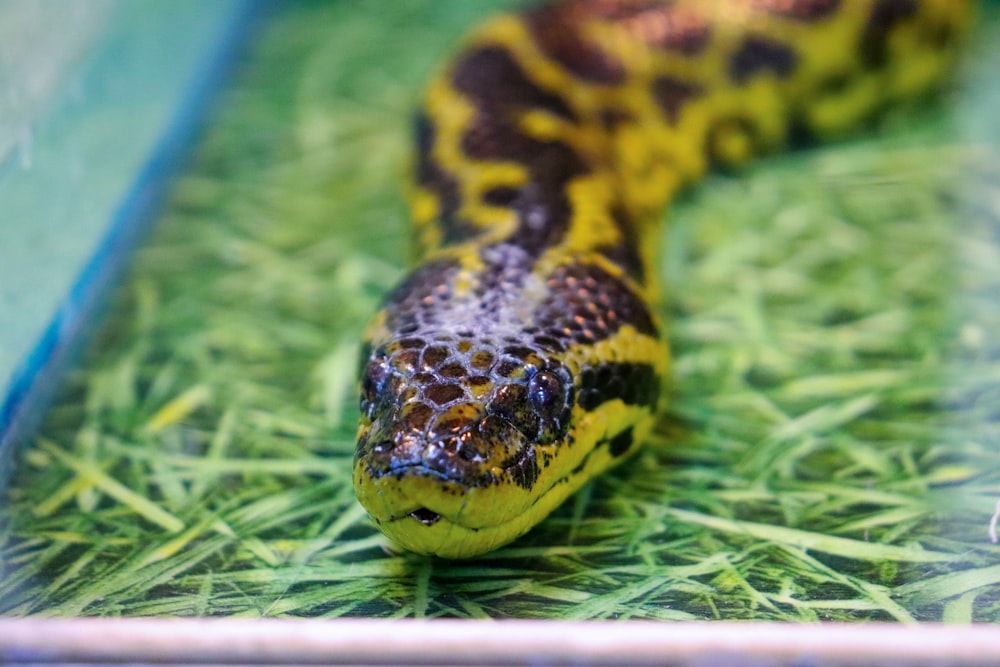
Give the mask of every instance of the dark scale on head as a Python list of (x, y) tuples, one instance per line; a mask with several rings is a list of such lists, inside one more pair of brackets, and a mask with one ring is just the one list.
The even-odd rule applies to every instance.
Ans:
[(648, 308), (637, 294), (624, 282), (598, 267), (590, 265), (575, 265), (557, 268), (548, 279), (550, 297), (539, 307), (533, 322), (543, 335), (554, 339), (580, 343), (593, 343), (610, 337), (623, 326), (630, 325), (640, 333), (654, 337), (658, 335), (658, 330)]
[(484, 247), (480, 252), (480, 257), (485, 266), (479, 276), (473, 292), (483, 321), (476, 323), (479, 327), (486, 326), (491, 322), (496, 322), (500, 314), (516, 301), (518, 291), (522, 288), (527, 277), (532, 273), (534, 255), (519, 245), (507, 243)]
[(398, 334), (408, 335), (439, 322), (452, 297), (451, 282), (460, 269), (456, 260), (446, 259), (426, 263), (411, 275), (387, 297), (387, 327)]
[[(565, 436), (575, 392), (572, 379), (562, 365), (549, 359), (543, 350), (530, 344), (513, 344), (485, 335), (460, 351), (462, 338), (445, 330), (421, 332), (420, 336), (393, 341), (372, 351), (362, 381), (362, 411), (371, 421), (371, 427), (359, 443), (358, 454), (374, 477), (409, 472), (486, 485), (499, 481), (496, 470), (500, 468), (510, 481), (529, 486), (537, 476), (537, 457), (533, 444), (548, 444)], [(461, 376), (449, 370), (461, 367)]]
[(557, 442), (565, 437), (575, 393), (573, 377), (551, 354), (564, 348), (544, 345), (525, 334), (523, 283), (531, 274), (532, 261), (522, 247), (501, 243), (480, 250), (484, 268), (474, 274), (464, 273), (454, 263), (443, 261), (418, 270), (389, 296), (386, 324), (393, 335), (372, 345), (362, 379), (362, 410), (371, 424), (359, 442), (358, 456), (372, 476), (409, 474), (430, 475), (453, 480), (470, 480), (473, 485), (488, 485), (505, 480), (529, 486), (537, 476), (537, 456), (533, 445)]

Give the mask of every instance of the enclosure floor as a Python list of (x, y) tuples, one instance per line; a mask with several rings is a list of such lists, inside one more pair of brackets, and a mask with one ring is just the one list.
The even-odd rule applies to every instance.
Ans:
[(351, 470), (356, 418), (356, 360), (362, 328), (383, 294), (405, 273), (409, 236), (401, 192), (409, 151), (409, 117), (422, 84), (463, 31), (497, 3), (427, 0), (363, 1), (295, 3), (269, 21), (217, 108), (150, 241), (139, 252), (87, 359), (68, 381), (36, 441), (22, 452), (0, 516), (0, 614), (461, 617), (949, 621), (1000, 621), (1000, 550), (988, 534), (1000, 493), (1000, 146), (993, 120), (1000, 101), (998, 22), (986, 20), (959, 88), (928, 108), (891, 115), (875, 130), (847, 143), (806, 149), (761, 161), (744, 174), (712, 175), (668, 211), (661, 240), (664, 317), (674, 357), (673, 378), (655, 436), (631, 462), (596, 481), (520, 541), (481, 559), (453, 563), (396, 552), (373, 527), (353, 496)]

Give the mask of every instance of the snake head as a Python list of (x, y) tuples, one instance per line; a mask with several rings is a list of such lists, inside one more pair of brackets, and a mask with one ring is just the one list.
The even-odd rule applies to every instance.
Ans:
[(400, 338), (371, 351), (362, 370), (361, 420), (355, 466), (355, 482), (361, 502), (384, 530), (413, 550), (428, 550), (392, 533), (392, 524), (399, 524), (404, 533), (421, 535), (420, 531), (440, 523), (477, 532), (515, 519), (530, 501), (532, 489), (552, 453), (565, 440), (574, 401), (573, 379), (568, 369), (537, 347), (504, 340), (441, 332)]
[(580, 260), (539, 272), (523, 247), (502, 244), (482, 248), (471, 269), (452, 256), (424, 262), (392, 292), (369, 330), (371, 348), (363, 355), (360, 423), (353, 481), (359, 500), (387, 536), (412, 551), (461, 558), (484, 553), (523, 534), (593, 476), (620, 461), (649, 426), (667, 356), (652, 315), (627, 277)]

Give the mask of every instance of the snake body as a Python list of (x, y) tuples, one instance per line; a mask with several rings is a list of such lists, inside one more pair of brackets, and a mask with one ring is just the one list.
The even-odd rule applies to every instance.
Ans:
[(388, 297), (369, 328), (362, 361), (361, 414), (353, 481), (360, 501), (386, 536), (411, 551), (460, 559), (485, 553), (524, 534), (591, 478), (626, 458), (648, 434), (669, 358), (652, 305), (657, 297), (653, 247), (659, 216), (675, 193), (714, 165), (737, 165), (803, 136), (828, 138), (852, 129), (894, 103), (917, 98), (945, 79), (970, 16), (964, 0), (560, 0), (492, 19), (473, 31), (457, 54), (430, 84), (416, 122), (416, 164), (410, 204), (421, 262)]

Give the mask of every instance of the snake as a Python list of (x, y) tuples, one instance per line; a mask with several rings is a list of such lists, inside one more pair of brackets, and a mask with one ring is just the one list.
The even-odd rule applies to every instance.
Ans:
[(753, 157), (794, 145), (837, 138), (878, 118), (888, 107), (917, 102), (952, 78), (959, 42), (971, 23), (971, 0), (556, 0), (495, 16), (474, 28), (427, 86), (415, 118), (415, 147), (408, 201), (418, 263), (389, 294), (367, 328), (361, 354), (359, 428), (352, 476), (357, 497), (378, 528), (393, 542), (411, 552), (455, 559), (481, 556), (522, 536), (590, 480), (633, 454), (650, 436), (670, 362), (657, 309), (656, 250), (663, 212), (677, 193), (713, 168), (736, 169)]

